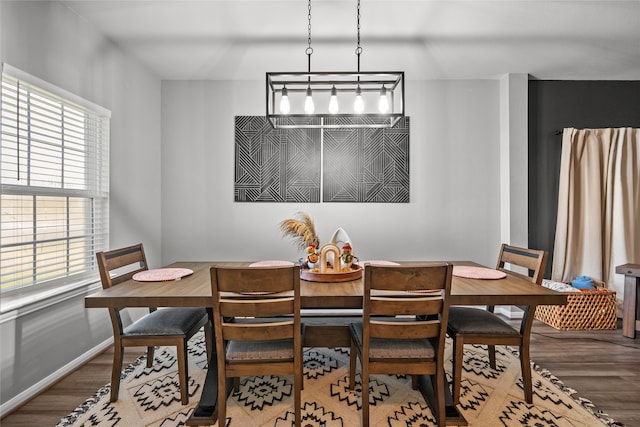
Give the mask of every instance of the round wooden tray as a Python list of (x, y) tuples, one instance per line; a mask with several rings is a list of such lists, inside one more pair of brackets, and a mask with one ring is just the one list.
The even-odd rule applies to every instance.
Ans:
[(354, 264), (350, 271), (342, 272), (326, 272), (322, 273), (318, 272), (313, 272), (306, 267), (302, 267), (300, 271), (300, 278), (303, 280), (317, 282), (345, 282), (358, 279), (362, 277), (363, 269), (360, 265)]

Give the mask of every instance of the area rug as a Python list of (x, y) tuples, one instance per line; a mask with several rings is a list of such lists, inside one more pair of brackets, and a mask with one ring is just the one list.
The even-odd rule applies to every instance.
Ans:
[[(593, 406), (590, 401), (578, 397), (575, 390), (567, 388), (555, 376), (533, 364), (534, 405), (524, 402), (518, 356), (514, 349), (496, 346), (497, 370), (490, 369), (485, 347), (466, 346), (465, 359), (459, 408), (470, 426), (483, 427), (507, 426), (572, 427), (617, 426), (621, 425)], [(162, 347), (156, 350), (154, 367), (147, 369), (144, 355), (123, 371), (118, 402), (109, 403), (110, 386), (106, 385), (61, 421), (57, 427), (120, 426), (155, 426), (170, 427), (183, 425), (197, 405), (206, 373), (206, 354), (203, 336), (197, 335), (189, 342), (190, 405), (181, 405), (175, 353), (173, 349)], [(302, 426), (348, 427), (360, 425), (360, 382), (353, 391), (348, 389), (349, 349), (307, 348), (304, 355), (304, 382), (302, 416)], [(284, 376), (243, 377), (239, 391), (228, 398), (227, 427), (269, 426), (280, 427), (293, 425), (292, 377)], [(373, 426), (400, 427), (428, 427), (436, 425), (433, 415), (419, 391), (412, 391), (410, 377), (377, 375), (371, 377), (370, 414)], [(450, 375), (450, 345), (448, 345), (447, 375)]]

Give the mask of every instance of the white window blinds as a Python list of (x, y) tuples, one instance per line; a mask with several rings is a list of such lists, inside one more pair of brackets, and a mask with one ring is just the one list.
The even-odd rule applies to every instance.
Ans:
[(95, 253), (108, 247), (109, 174), (108, 165), (109, 133), (109, 112), (50, 85), (4, 64), (1, 89), (0, 202), (0, 267), (1, 293), (23, 288), (46, 285), (69, 284), (95, 274)]

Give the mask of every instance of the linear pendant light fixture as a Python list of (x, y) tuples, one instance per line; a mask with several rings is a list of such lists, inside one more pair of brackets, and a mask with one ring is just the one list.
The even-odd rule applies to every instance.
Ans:
[(266, 105), (267, 117), (274, 128), (388, 128), (394, 126), (404, 115), (404, 72), (381, 71), (367, 72), (360, 71), (360, 56), (363, 50), (360, 44), (360, 0), (357, 1), (357, 46), (355, 51), (357, 58), (357, 72), (311, 72), (311, 56), (313, 52), (311, 45), (311, 0), (308, 0), (308, 46), (305, 51), (308, 62), (308, 72), (266, 72)]

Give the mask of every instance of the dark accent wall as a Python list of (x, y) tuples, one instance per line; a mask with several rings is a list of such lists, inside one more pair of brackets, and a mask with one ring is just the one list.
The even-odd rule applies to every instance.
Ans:
[(559, 172), (563, 128), (583, 128), (640, 127), (640, 81), (541, 81), (531, 80), (529, 84), (528, 100), (529, 104), (528, 140), (529, 164), (529, 213), (528, 217), (529, 237), (529, 246), (547, 250), (550, 255), (544, 277), (549, 278), (551, 271), (556, 222)]

